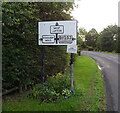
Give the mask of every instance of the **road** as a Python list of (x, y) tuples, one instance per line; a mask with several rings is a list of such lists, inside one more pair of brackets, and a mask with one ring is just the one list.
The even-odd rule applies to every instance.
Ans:
[(98, 64), (100, 66), (97, 66), (101, 69), (104, 80), (105, 87), (106, 89), (106, 93), (107, 107), (107, 111), (118, 111), (118, 68), (120, 65), (120, 58), (117, 57), (120, 57), (120, 55), (111, 54), (103, 53), (95, 52), (87, 51), (83, 51), (82, 50), (81, 55), (89, 56), (93, 58)]

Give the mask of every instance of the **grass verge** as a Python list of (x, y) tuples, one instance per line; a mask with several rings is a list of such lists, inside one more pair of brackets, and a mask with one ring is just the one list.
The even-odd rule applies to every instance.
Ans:
[(89, 57), (85, 56), (80, 56), (76, 58), (76, 59), (74, 67), (74, 77), (75, 81), (76, 95), (74, 95), (67, 99), (62, 99), (64, 98), (59, 99), (57, 102), (51, 103), (40, 103), (40, 101), (39, 100), (31, 99), (26, 97), (25, 94), (19, 97), (14, 98), (14, 97), (7, 99), (3, 100), (3, 111), (104, 111), (106, 110), (105, 101), (105, 93), (103, 83), (103, 81), (100, 70), (98, 69), (97, 65), (94, 60)]
[(102, 51), (93, 51), (96, 52), (104, 53), (111, 54), (120, 55), (120, 53), (117, 53), (113, 51), (114, 52)]

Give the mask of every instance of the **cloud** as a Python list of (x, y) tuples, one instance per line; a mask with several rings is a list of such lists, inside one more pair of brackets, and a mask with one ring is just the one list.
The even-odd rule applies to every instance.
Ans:
[(118, 1), (120, 0), (80, 0), (82, 1), (77, 1), (75, 2), (79, 5), (77, 9), (76, 7), (72, 13), (73, 16), (77, 19), (79, 23), (79, 27), (83, 27), (88, 31), (93, 28), (94, 28), (99, 32), (103, 30), (103, 28), (107, 27), (109, 25), (113, 24), (117, 24), (118, 22)]

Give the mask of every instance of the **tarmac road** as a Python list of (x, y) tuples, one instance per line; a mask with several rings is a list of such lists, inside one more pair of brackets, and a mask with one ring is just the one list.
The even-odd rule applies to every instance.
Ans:
[(81, 55), (89, 56), (93, 58), (98, 64), (100, 66), (97, 66), (101, 69), (104, 79), (104, 80), (106, 91), (107, 107), (107, 111), (118, 111), (118, 68), (120, 65), (120, 58), (117, 57), (120, 57), (120, 55), (111, 54), (103, 53), (95, 52), (87, 51), (83, 51), (82, 50)]

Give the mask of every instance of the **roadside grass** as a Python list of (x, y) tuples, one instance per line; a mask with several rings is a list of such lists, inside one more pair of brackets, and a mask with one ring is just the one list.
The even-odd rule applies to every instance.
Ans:
[(13, 98), (15, 97), (5, 100), (3, 98), (3, 111), (105, 111), (106, 109), (105, 94), (104, 85), (100, 70), (98, 69), (97, 65), (94, 60), (87, 56), (80, 56), (76, 58), (74, 68), (75, 90), (76, 94), (71, 96), (70, 98), (66, 99), (61, 98), (57, 101), (52, 103), (40, 103), (40, 101), (38, 100), (27, 98), (25, 93), (19, 97), (17, 98)]
[(105, 93), (104, 84), (102, 76), (100, 70), (99, 70), (97, 65), (95, 61), (91, 58), (87, 56), (79, 56), (81, 57), (77, 57), (75, 64), (75, 76), (76, 84), (75, 82), (76, 89), (82, 89), (80, 90), (84, 91), (84, 96), (82, 97), (82, 101), (80, 101), (81, 103), (79, 104), (83, 105), (82, 110), (93, 111), (106, 110)]
[(104, 53), (111, 54), (120, 55), (120, 53), (116, 53), (115, 51), (111, 52), (105, 51), (93, 51), (96, 52)]

